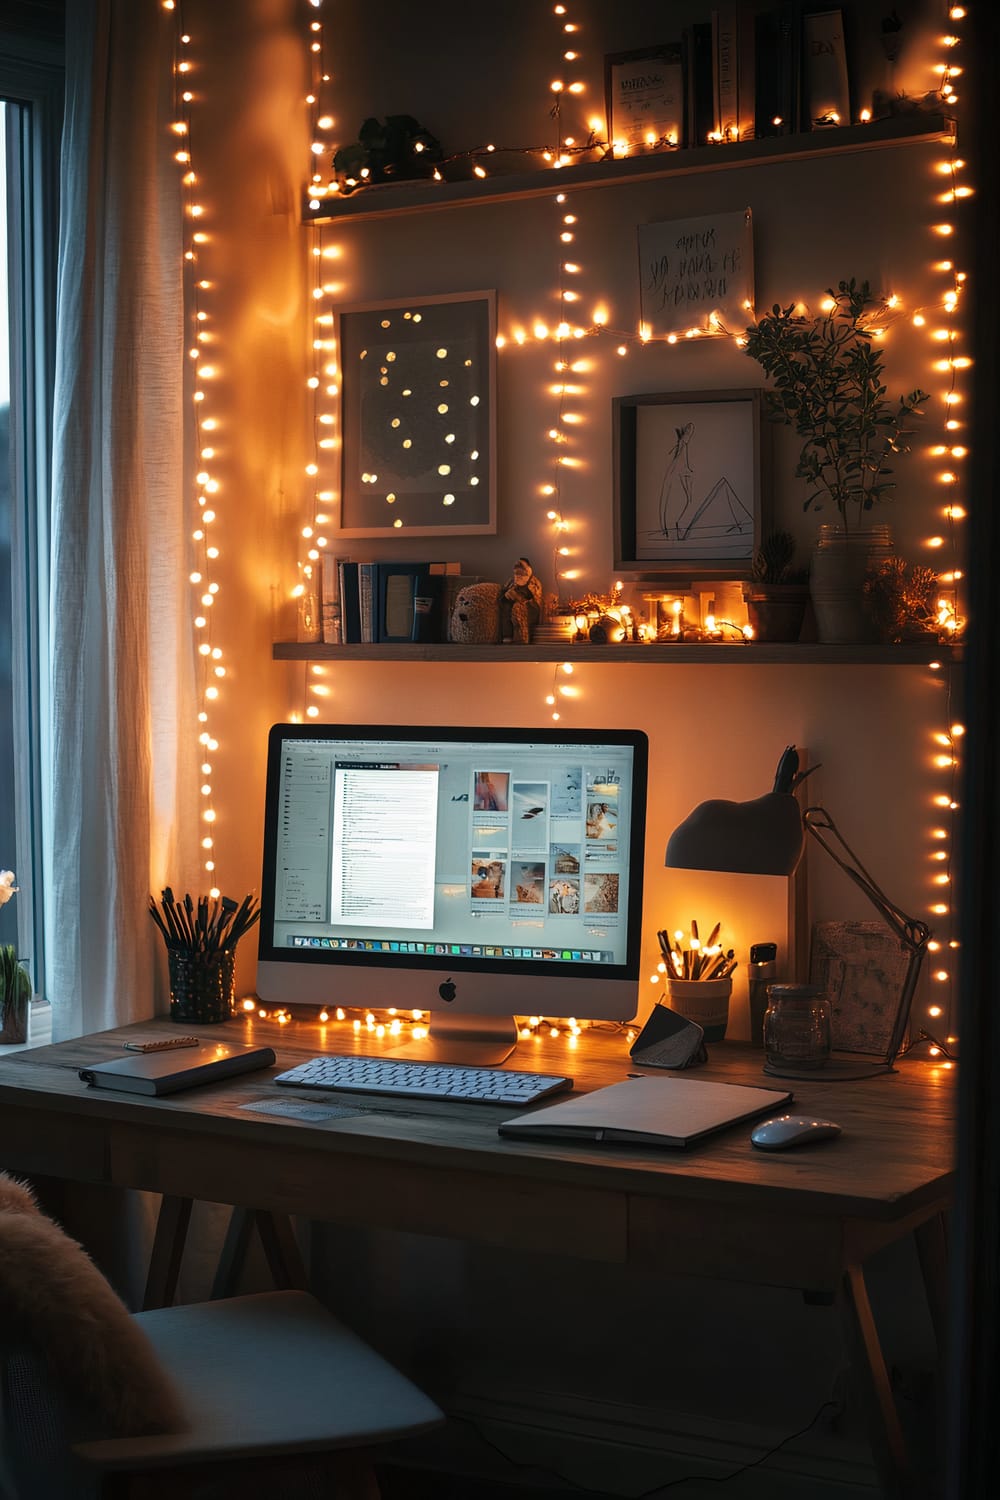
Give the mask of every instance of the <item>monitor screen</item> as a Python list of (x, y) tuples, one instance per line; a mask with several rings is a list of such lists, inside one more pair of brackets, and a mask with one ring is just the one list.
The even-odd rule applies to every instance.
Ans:
[(638, 995), (647, 760), (647, 739), (641, 731), (452, 728), (279, 724), (269, 738), (257, 989), (269, 1004), (416, 1009), (471, 1018), (534, 1014), (626, 1020), (636, 1014)]

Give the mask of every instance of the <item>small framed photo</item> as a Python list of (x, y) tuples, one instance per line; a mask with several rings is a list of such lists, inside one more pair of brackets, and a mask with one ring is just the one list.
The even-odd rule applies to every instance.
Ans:
[(341, 471), (339, 531), (342, 538), (439, 536), (493, 534), (496, 530), (496, 302), (493, 290), (359, 305), (342, 309), (335, 319), (341, 376)]
[(887, 1051), (895, 1026), (902, 989), (909, 965), (909, 955), (897, 937), (882, 921), (821, 922), (813, 924), (810, 963), (810, 982), (828, 993), (832, 1007), (831, 1028), (833, 1049), (854, 1053), (882, 1055)]
[(701, 575), (722, 578), (747, 577), (761, 537), (760, 492), (760, 392), (749, 389), (686, 393), (642, 394), (618, 397), (613, 400), (615, 570), (649, 578), (666, 577), (679, 581)]
[(684, 145), (685, 106), (683, 52), (679, 42), (605, 56), (605, 76), (608, 135), (613, 157), (621, 157), (643, 151)]

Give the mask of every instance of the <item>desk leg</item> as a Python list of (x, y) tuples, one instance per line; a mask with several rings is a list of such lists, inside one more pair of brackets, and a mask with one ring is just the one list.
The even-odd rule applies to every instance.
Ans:
[(211, 1300), (227, 1298), (236, 1295), (240, 1275), (244, 1266), (253, 1228), (253, 1215), (251, 1210), (233, 1207), (217, 1264), (211, 1292)]
[(946, 1223), (944, 1214), (940, 1213), (916, 1228), (914, 1234), (920, 1267), (937, 1348), (939, 1369), (946, 1368), (949, 1340), (949, 1294)]
[(150, 1259), (142, 1305), (143, 1310), (173, 1305), (192, 1209), (192, 1199), (165, 1195), (161, 1201)]
[(915, 1494), (910, 1473), (905, 1441), (861, 1267), (853, 1264), (846, 1271), (843, 1282), (845, 1318), (851, 1353), (851, 1368), (859, 1378), (872, 1451), (881, 1489), (887, 1500), (910, 1500)]
[(257, 1229), (276, 1289), (309, 1290), (309, 1278), (289, 1216), (257, 1210), (254, 1215)]
[(211, 1294), (213, 1299), (234, 1296), (244, 1267), (252, 1233), (256, 1226), (274, 1285), (278, 1289), (308, 1289), (308, 1276), (289, 1216), (234, 1207), (217, 1267)]

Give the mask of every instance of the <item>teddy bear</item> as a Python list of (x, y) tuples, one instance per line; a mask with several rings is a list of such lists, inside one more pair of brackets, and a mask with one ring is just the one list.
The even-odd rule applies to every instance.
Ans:
[(494, 582), (479, 582), (465, 585), (456, 596), (449, 624), (449, 638), (452, 643), (473, 644), (494, 644), (500, 642), (500, 603), (501, 585)]

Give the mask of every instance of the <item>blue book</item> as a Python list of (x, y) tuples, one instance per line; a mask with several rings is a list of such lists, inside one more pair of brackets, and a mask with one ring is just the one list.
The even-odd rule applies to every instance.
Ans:
[(379, 642), (434, 642), (444, 639), (443, 602), (445, 593), (446, 575), (431, 572), (431, 564), (424, 562), (376, 563), (373, 593), (376, 601), (375, 630), (374, 639)]

